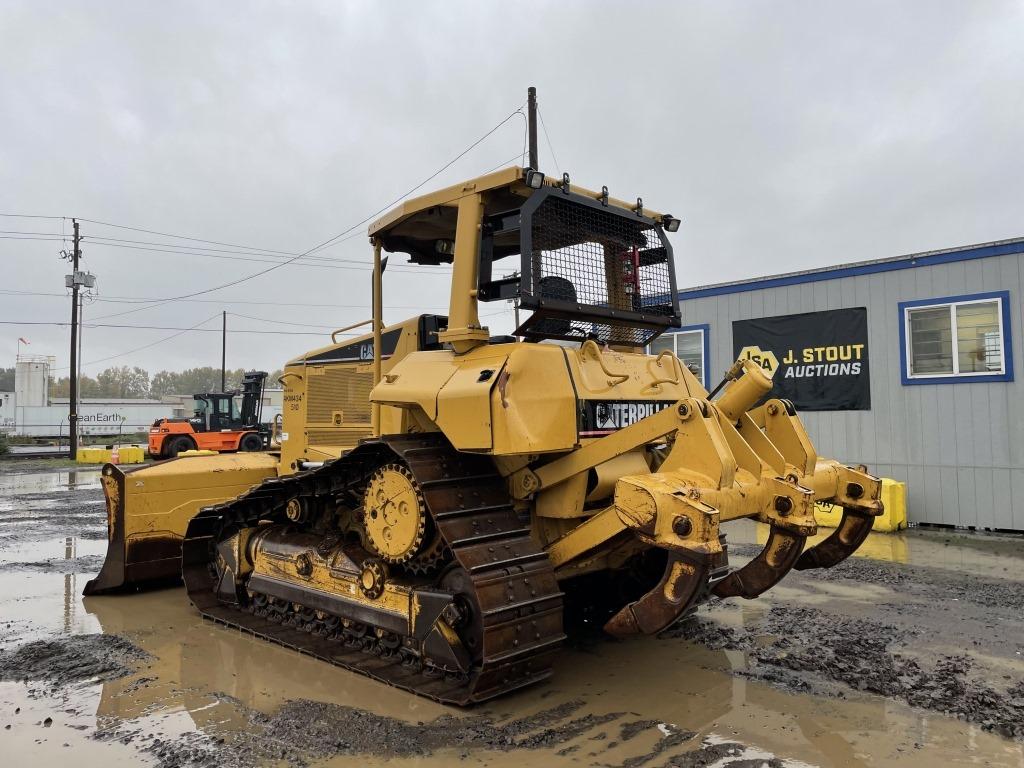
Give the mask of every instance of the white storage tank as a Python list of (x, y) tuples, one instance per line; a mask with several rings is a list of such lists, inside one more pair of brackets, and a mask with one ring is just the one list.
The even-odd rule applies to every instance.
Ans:
[(52, 358), (40, 356), (21, 356), (16, 360), (15, 383), (15, 399), (17, 407), (35, 407), (48, 405), (48, 395), (50, 372)]

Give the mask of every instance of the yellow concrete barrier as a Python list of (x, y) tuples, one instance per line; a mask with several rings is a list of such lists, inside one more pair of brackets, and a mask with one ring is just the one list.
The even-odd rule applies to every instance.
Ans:
[(136, 446), (119, 447), (119, 458), (121, 464), (133, 464), (144, 463), (146, 456), (146, 452), (144, 448)]
[[(75, 462), (91, 464), (109, 463), (112, 459), (112, 449), (101, 447), (87, 447), (78, 449)], [(142, 463), (146, 460), (145, 449), (135, 446), (118, 446), (119, 464), (135, 464)]]
[[(906, 499), (906, 484), (887, 478), (883, 478), (881, 499), (885, 508), (883, 514), (876, 518), (872, 530), (876, 532), (895, 532), (907, 528)], [(818, 503), (815, 507), (815, 518), (818, 525), (824, 527), (837, 527), (842, 517), (842, 507)]]
[(102, 448), (91, 447), (79, 448), (77, 452), (76, 459), (77, 463), (88, 463), (90, 464), (105, 463), (109, 461), (110, 452)]
[(179, 457), (198, 456), (205, 456), (218, 455), (218, 451), (206, 449), (199, 449), (195, 450), (191, 450), (183, 451), (178, 454)]

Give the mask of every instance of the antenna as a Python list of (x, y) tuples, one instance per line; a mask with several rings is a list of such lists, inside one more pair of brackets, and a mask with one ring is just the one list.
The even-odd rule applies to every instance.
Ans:
[(529, 144), (529, 167), (535, 170), (539, 170), (538, 148), (537, 137), (537, 107), (536, 88), (532, 86), (528, 88), (527, 116)]

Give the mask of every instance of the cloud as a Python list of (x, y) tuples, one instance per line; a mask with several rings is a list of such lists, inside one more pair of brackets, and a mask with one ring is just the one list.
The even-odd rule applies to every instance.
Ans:
[[(526, 86), (538, 85), (543, 116), (560, 169), (541, 135), (541, 155), (547, 171), (569, 170), (574, 180), (682, 217), (675, 243), (680, 287), (1020, 235), (1024, 58), (1019, 55), (1023, 7), (1011, 2), (809, 3), (783, 1), (747, 4), (566, 2), (505, 5), (469, 2), (260, 4), (6, 3), (0, 34), (0, 211), (77, 216), (282, 251), (300, 251), (341, 232), (436, 170), (525, 100)], [(328, 268), (295, 265), (203, 298), (211, 303), (177, 303), (107, 321), (186, 328), (222, 310), (326, 327), (348, 325), (369, 314), (369, 277), (349, 263)], [(89, 238), (161, 239), (83, 223), (85, 267), (97, 273), (102, 298), (170, 296), (204, 289), (259, 270), (265, 263), (130, 250)], [(66, 264), (57, 257), (60, 243), (0, 240), (4, 288), (61, 293)], [(448, 307), (447, 282), (442, 270), (393, 270), (387, 275), (387, 320)], [(157, 369), (219, 363), (219, 333), (195, 333), (114, 361)], [(321, 336), (231, 335), (228, 365), (269, 368), (328, 339)], [(522, 123), (516, 119), (436, 180), (438, 187), (480, 173), (522, 152)], [(98, 328), (85, 330), (86, 361), (144, 346), (169, 331)], [(62, 320), (70, 313), (65, 298), (0, 295), (0, 320)], [(34, 352), (51, 352), (65, 365), (67, 329), (4, 325), (0, 357), (13, 358), (17, 336), (31, 331)], [(369, 249), (361, 233), (324, 253), (333, 258), (368, 262)], [(6, 230), (69, 232), (70, 222), (3, 219)], [(508, 331), (512, 317), (502, 304), (482, 308), (496, 332)], [(132, 308), (124, 303), (87, 305), (86, 320)], [(230, 327), (300, 331), (235, 317)], [(267, 302), (262, 305), (220, 304), (218, 300)]]

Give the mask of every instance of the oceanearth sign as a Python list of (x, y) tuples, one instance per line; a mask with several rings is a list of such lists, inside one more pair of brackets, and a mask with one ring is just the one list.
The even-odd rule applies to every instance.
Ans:
[(737, 321), (733, 322), (734, 353), (738, 357), (751, 359), (773, 378), (774, 386), (769, 396), (791, 400), (799, 410), (870, 410), (869, 362), (867, 336), (867, 308), (853, 308)]

